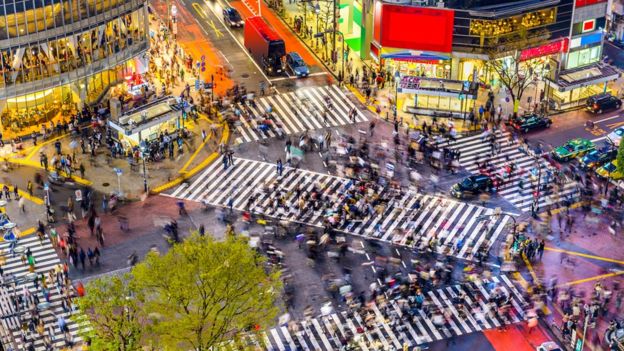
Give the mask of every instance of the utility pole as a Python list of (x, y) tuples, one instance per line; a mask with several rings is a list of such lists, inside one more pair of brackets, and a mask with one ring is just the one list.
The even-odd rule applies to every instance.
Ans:
[(337, 53), (336, 48), (336, 41), (337, 21), (337, 15), (338, 11), (337, 6), (337, 0), (333, 0), (333, 18), (332, 39), (333, 43), (332, 50), (332, 59), (335, 52), (336, 53)]

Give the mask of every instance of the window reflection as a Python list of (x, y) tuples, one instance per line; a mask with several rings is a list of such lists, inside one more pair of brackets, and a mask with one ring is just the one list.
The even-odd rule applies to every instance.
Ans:
[(6, 3), (0, 15), (0, 40), (31, 34), (53, 28), (60, 27), (103, 13), (121, 5), (127, 1), (121, 0), (77, 0), (71, 1), (67, 0), (63, 1), (57, 0), (17, 0), (13, 3)]
[(2, 49), (1, 60), (2, 78), (0, 82), (0, 86), (30, 82), (75, 70), (111, 56), (137, 45), (145, 44), (147, 40), (144, 24), (145, 20), (143, 8), (130, 14), (123, 16), (98, 27), (76, 34), (50, 41), (17, 48)]

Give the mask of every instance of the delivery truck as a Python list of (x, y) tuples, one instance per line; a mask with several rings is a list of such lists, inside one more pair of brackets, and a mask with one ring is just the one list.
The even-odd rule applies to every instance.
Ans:
[(244, 32), (244, 44), (251, 55), (266, 73), (270, 75), (277, 75), (283, 73), (283, 65), (282, 60), (286, 53), (285, 44), (282, 38), (259, 16), (246, 18)]

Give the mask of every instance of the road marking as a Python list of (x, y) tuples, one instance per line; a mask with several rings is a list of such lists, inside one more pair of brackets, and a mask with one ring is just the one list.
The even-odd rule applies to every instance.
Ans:
[(604, 140), (608, 137), (606, 136), (603, 136), (601, 137), (590, 140), (593, 142), (596, 142)]
[(607, 124), (607, 128), (608, 127), (611, 129), (616, 129), (616, 128), (624, 125), (624, 122), (617, 122), (615, 123)]
[[(240, 41), (238, 41), (234, 35), (229, 28), (228, 28), (220, 17), (219, 14), (214, 11), (210, 5), (210, 3), (206, 0), (205, 2), (208, 7), (215, 15), (220, 23), (223, 25), (226, 30), (243, 51), (249, 58), (259, 71), (264, 78), (265, 78), (268, 83), (270, 80), (268, 77), (258, 64), (253, 58), (248, 51)], [(223, 8), (227, 8), (228, 6), (222, 3), (222, 1), (218, 1), (220, 6)], [(280, 92), (274, 87), (272, 88), (278, 93)]]
[(598, 280), (607, 278), (617, 276), (624, 274), (624, 271), (619, 271), (617, 272), (609, 273), (587, 278), (582, 279), (565, 283), (558, 285), (558, 287), (567, 287), (569, 286), (581, 284), (586, 282)]
[(210, 24), (216, 34), (218, 38), (223, 37), (224, 35), (216, 26), (213, 20), (210, 20)]
[(529, 272), (532, 277), (534, 282), (533, 283), (537, 285), (539, 287), (541, 287), (540, 279), (537, 276), (533, 268), (531, 263), (527, 258), (525, 254), (524, 253), (521, 255), (526, 265)]
[(198, 3), (193, 2), (192, 5), (193, 7), (203, 19), (206, 19), (207, 17), (205, 13)]
[[(271, 82), (287, 80), (292, 79), (300, 79), (300, 77), (295, 76), (291, 76), (287, 71), (286, 73), (288, 77), (273, 78), (269, 80), (273, 81)], [(309, 74), (308, 77), (324, 75), (326, 75), (329, 73), (325, 72), (317, 72), (315, 73)]]
[(622, 116), (618, 114), (618, 115), (606, 118), (596, 121), (594, 121), (594, 125), (596, 123), (599, 123), (610, 120), (621, 117)]
[(596, 260), (614, 263), (624, 265), (624, 261), (617, 260), (609, 258), (598, 256), (571, 251), (569, 251), (561, 249), (549, 247), (545, 247), (545, 250), (550, 251), (564, 253), (575, 256), (578, 256)]

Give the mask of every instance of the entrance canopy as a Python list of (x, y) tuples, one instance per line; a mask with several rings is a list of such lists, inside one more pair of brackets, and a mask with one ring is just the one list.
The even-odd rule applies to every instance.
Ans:
[(450, 57), (445, 55), (428, 53), (424, 52), (412, 51), (407, 50), (407, 51), (390, 52), (381, 54), (381, 59), (390, 59), (402, 61), (425, 62), (437, 61), (450, 60)]

